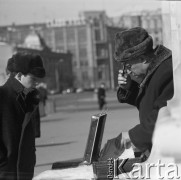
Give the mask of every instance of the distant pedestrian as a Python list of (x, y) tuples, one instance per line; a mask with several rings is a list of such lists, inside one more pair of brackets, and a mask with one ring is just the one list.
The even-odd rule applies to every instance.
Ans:
[(17, 53), (12, 56), (8, 62), (9, 62), (7, 69), (10, 75), (6, 83), (2, 86), (0, 86), (0, 97), (1, 101), (0, 112), (0, 173), (0, 180), (30, 180), (33, 178), (35, 162), (36, 162), (35, 151), (35, 134), (33, 124), (33, 116), (36, 111), (38, 103), (39, 103), (37, 95), (35, 91), (31, 91), (30, 89), (34, 88), (39, 80), (39, 78), (43, 78), (45, 75), (45, 71), (42, 59), (39, 55), (35, 55), (26, 53)]
[(97, 95), (98, 99), (99, 110), (102, 110), (106, 104), (106, 93), (105, 84), (103, 83), (101, 83), (99, 88), (98, 89)]

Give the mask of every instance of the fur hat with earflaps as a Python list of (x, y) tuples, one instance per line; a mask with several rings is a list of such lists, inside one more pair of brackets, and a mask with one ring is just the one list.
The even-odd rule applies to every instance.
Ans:
[(132, 61), (141, 55), (148, 53), (153, 51), (153, 42), (152, 38), (145, 29), (144, 29), (140, 27), (136, 27), (134, 28), (120, 32), (117, 33), (115, 37), (115, 52), (114, 54), (115, 60), (122, 62), (124, 62), (132, 60)]
[(7, 65), (7, 71), (12, 72), (21, 72), (21, 73), (26, 75), (27, 74), (31, 74), (35, 76), (36, 77), (41, 78), (45, 77), (46, 72), (45, 71), (43, 64), (43, 61), (40, 55), (38, 55), (27, 53), (16, 53), (8, 60)]

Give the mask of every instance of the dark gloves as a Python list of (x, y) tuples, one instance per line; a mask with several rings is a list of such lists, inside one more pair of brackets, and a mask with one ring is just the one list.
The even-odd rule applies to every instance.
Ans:
[(24, 92), (26, 93), (25, 103), (26, 102), (27, 107), (27, 111), (31, 111), (35, 108), (34, 107), (38, 105), (40, 100), (40, 95), (38, 90), (34, 88), (35, 89), (32, 89), (28, 91)]

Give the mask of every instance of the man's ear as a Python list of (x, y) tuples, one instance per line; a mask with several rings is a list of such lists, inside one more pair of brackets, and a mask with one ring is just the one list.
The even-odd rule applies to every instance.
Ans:
[(15, 77), (17, 79), (20, 81), (21, 81), (22, 73), (20, 72), (18, 72)]

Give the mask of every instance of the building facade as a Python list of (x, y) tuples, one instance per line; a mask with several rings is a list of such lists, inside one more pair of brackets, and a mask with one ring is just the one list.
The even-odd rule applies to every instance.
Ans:
[(162, 42), (162, 22), (160, 9), (153, 12), (143, 11), (136, 13), (130, 13), (119, 17), (119, 21), (115, 23), (114, 18), (111, 18), (106, 15), (105, 11), (90, 11), (82, 12), (78, 18), (54, 20), (41, 24), (34, 24), (18, 26), (14, 25), (0, 28), (0, 40), (4, 41), (16, 46), (23, 43), (28, 35), (35, 31), (43, 38), (46, 45), (52, 52), (61, 53), (66, 53), (70, 52), (72, 55), (72, 71), (73, 87), (76, 88), (92, 89), (98, 87), (101, 82), (105, 83), (107, 88), (113, 88), (116, 86), (115, 77), (116, 70), (114, 67), (114, 59), (112, 55), (114, 52), (114, 35), (115, 33), (124, 29), (140, 26), (145, 28), (152, 36), (154, 40), (154, 46)]
[(9, 43), (15, 46), (18, 46), (24, 44), (25, 40), (30, 33), (31, 35), (33, 31), (37, 31), (43, 38), (49, 48), (54, 52), (61, 53), (65, 53), (69, 52), (72, 54), (73, 84), (73, 88), (82, 88), (87, 89), (94, 88), (98, 87), (101, 82), (104, 82), (109, 89), (110, 87), (110, 82), (109, 53), (107, 37), (107, 26), (112, 23), (111, 19), (107, 17), (106, 13), (103, 11), (90, 11), (82, 12), (81, 16), (77, 19), (55, 20), (42, 24), (35, 24), (16, 26), (14, 25), (0, 28), (0, 39)]
[(92, 12), (87, 11), (82, 13), (81, 17), (77, 19), (61, 20), (52, 21), (47, 23), (47, 28), (45, 28), (43, 32), (43, 36), (48, 46), (52, 48), (56, 51), (70, 51), (73, 55), (73, 65), (74, 83), (74, 87), (77, 88), (82, 87), (80, 88), (88, 89), (97, 87), (101, 82), (105, 82), (108, 87), (110, 87), (109, 78), (110, 74), (109, 69), (109, 60), (107, 44), (107, 31), (106, 27), (110, 20), (104, 11), (90, 11)]
[(161, 44), (163, 43), (163, 39), (162, 22), (162, 14), (161, 9), (159, 9), (152, 11), (148, 11), (132, 12), (125, 14), (121, 16), (118, 22), (118, 26), (126, 28), (130, 28), (137, 27), (137, 26), (145, 28), (153, 38), (154, 43), (154, 47), (159, 44)]

